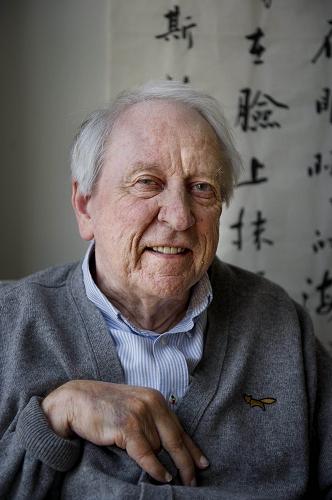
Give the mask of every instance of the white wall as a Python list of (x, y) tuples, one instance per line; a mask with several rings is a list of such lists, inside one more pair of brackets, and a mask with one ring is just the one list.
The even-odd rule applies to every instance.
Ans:
[(109, 29), (109, 6), (106, 0), (2, 0), (0, 10), (1, 118), (1, 185), (0, 208), (2, 217), (0, 251), (0, 279), (17, 278), (47, 266), (80, 258), (85, 247), (78, 234), (70, 203), (69, 149), (71, 141), (79, 124), (88, 113), (107, 102), (109, 95), (108, 33)]

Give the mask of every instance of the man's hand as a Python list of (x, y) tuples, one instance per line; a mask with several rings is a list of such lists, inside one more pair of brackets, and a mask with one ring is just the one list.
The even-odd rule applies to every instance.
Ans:
[(179, 471), (183, 484), (192, 486), (196, 485), (195, 472), (195, 466), (205, 469), (208, 465), (207, 460), (188, 434), (185, 433), (176, 415), (170, 411), (162, 394), (154, 389), (102, 382), (77, 380), (68, 382), (49, 394), (42, 402), (42, 408), (52, 428), (58, 435), (67, 438), (75, 433), (81, 437), (97, 445), (115, 445), (126, 450), (129, 456), (145, 471), (156, 480), (162, 482), (168, 482), (172, 479), (169, 473), (159, 461), (155, 453), (162, 447), (169, 453)]

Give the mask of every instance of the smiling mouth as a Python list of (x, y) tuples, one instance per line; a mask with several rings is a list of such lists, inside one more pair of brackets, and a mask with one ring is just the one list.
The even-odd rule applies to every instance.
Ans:
[(173, 255), (184, 254), (190, 251), (186, 248), (180, 247), (157, 246), (153, 246), (155, 247), (148, 247), (147, 250), (152, 251), (152, 252), (167, 255)]

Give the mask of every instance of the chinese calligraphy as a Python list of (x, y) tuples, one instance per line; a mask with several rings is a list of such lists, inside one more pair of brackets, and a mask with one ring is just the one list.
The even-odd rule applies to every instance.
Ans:
[(261, 163), (254, 157), (251, 162), (251, 177), (248, 181), (243, 181), (237, 184), (237, 187), (245, 185), (249, 185), (260, 184), (268, 181), (268, 177), (260, 177), (259, 174), (259, 170), (265, 168), (265, 164)]
[[(190, 79), (189, 76), (185, 75), (182, 79), (182, 82), (186, 84), (186, 83), (190, 83)], [(173, 77), (167, 74), (166, 76), (167, 80), (172, 81), (173, 79)]]
[(243, 131), (257, 131), (258, 128), (266, 129), (267, 128), (279, 128), (281, 127), (280, 123), (272, 119), (272, 115), (276, 108), (289, 109), (289, 106), (278, 101), (268, 94), (258, 91), (251, 97), (252, 91), (250, 88), (245, 88), (240, 91), (242, 95), (239, 97), (238, 108), (238, 114), (236, 122), (236, 125), (240, 125)]
[[(309, 294), (306, 292), (302, 292), (303, 304), (305, 306), (307, 306), (309, 300), (311, 300), (314, 293), (317, 300), (315, 310), (318, 315), (327, 315), (332, 312), (332, 294), (329, 292), (332, 292), (332, 276), (330, 276), (329, 270), (325, 270), (321, 281), (316, 287), (315, 285), (314, 291)], [(313, 282), (311, 278), (307, 278), (306, 282), (310, 286), (314, 286)], [(332, 318), (328, 319), (331, 320)]]
[[(332, 28), (331, 28), (327, 35), (324, 37), (323, 42), (319, 49), (311, 61), (312, 63), (316, 63), (320, 56), (325, 53), (326, 58), (331, 58), (331, 46)], [(327, 22), (331, 25), (332, 25), (332, 19)]]
[[(158, 39), (164, 38), (164, 40), (169, 41), (171, 35), (176, 39), (182, 38), (188, 41), (188, 49), (193, 48), (193, 42), (192, 29), (198, 25), (195, 23), (189, 22), (188, 24), (180, 26), (180, 7), (177, 5), (175, 5), (173, 11), (171, 8), (164, 16), (168, 22), (168, 31), (162, 34), (154, 36)], [(191, 20), (191, 15), (184, 18), (187, 22)]]
[(265, 51), (266, 50), (264, 46), (260, 44), (260, 39), (265, 35), (259, 26), (255, 32), (251, 34), (246, 36), (246, 40), (247, 39), (252, 41), (252, 45), (249, 53), (256, 57), (253, 62), (255, 64), (261, 64), (264, 62), (261, 58), (262, 55)]
[(232, 243), (236, 246), (238, 250), (242, 250), (243, 238), (242, 229), (243, 231), (243, 222), (244, 208), (241, 208), (239, 214), (238, 222), (235, 223), (230, 226), (231, 229), (235, 229), (237, 232), (237, 240), (232, 241)]
[[(253, 239), (253, 243), (257, 251), (261, 250), (263, 243), (270, 245), (275, 244), (272, 240), (262, 237), (266, 230), (267, 219), (262, 217), (262, 213), (259, 209), (256, 214), (256, 220), (251, 221), (250, 225), (255, 227), (252, 233)], [(243, 246), (243, 231), (244, 225), (243, 218), (246, 210), (242, 207), (239, 213), (238, 221), (230, 226), (230, 229), (236, 230), (237, 234), (237, 239), (232, 241), (232, 244), (236, 246), (238, 250), (242, 250)]]
[(314, 154), (315, 161), (316, 160), (313, 166), (309, 166), (307, 169), (308, 176), (311, 177), (320, 175), (323, 171), (327, 171), (331, 176), (332, 174), (332, 162), (323, 164), (323, 160), (322, 155), (323, 154), (319, 153), (315, 155)]
[(315, 242), (312, 246), (313, 249), (315, 253), (317, 253), (321, 250), (325, 249), (328, 245), (332, 248), (332, 238), (323, 239), (321, 236), (321, 233), (318, 229), (317, 231), (316, 229), (315, 234), (317, 238)]
[(319, 114), (330, 111), (328, 112), (330, 113), (329, 120), (332, 125), (332, 104), (331, 93), (330, 88), (326, 87), (322, 89), (323, 91), (323, 96), (318, 100), (316, 100), (316, 112)]
[(267, 244), (272, 245), (274, 244), (272, 240), (266, 238), (262, 238), (262, 234), (266, 231), (265, 225), (267, 221), (267, 219), (262, 218), (262, 214), (261, 211), (257, 211), (257, 218), (251, 223), (254, 227), (255, 228), (253, 233), (254, 237), (254, 243), (257, 250), (261, 249), (262, 242)]
[[(235, 124), (242, 132), (268, 131), (282, 128), (290, 106), (282, 97), (269, 88), (263, 88), (259, 85), (251, 86), (247, 84), (238, 88), (237, 104)], [(239, 251), (250, 248), (263, 254), (264, 250), (277, 245), (274, 239), (270, 218), (266, 216), (264, 206), (251, 209), (241, 202), (229, 224), (231, 246)], [(165, 25), (154, 38), (165, 41), (173, 41), (178, 45), (183, 44), (186, 50), (193, 48), (198, 28), (194, 17), (186, 16), (185, 7), (178, 3), (165, 9), (163, 20)], [(332, 275), (325, 265), (319, 275), (307, 279), (307, 290), (302, 295), (305, 303), (309, 302), (316, 314), (332, 316)], [(242, 33), (242, 42), (247, 50), (247, 57), (258, 72), (264, 71), (268, 46), (266, 42), (268, 37), (267, 28), (257, 22), (251, 29)], [(270, 182), (268, 165), (258, 151), (256, 156), (249, 159), (247, 176), (236, 186), (245, 191), (245, 186), (257, 186), (252, 189), (260, 190), (259, 186)], [(309, 159), (303, 171), (306, 177), (312, 179), (332, 175), (332, 158), (329, 153), (318, 148)], [(332, 125), (332, 87), (326, 82), (321, 84), (311, 102), (312, 112), (326, 119)], [(322, 59), (332, 59), (332, 18), (324, 27), (321, 39), (310, 55), (313, 64)], [(321, 254), (332, 251), (332, 238), (330, 233), (325, 234), (319, 227), (312, 232), (313, 236), (309, 242), (311, 253), (319, 259)], [(184, 69), (178, 74), (170, 68), (166, 78), (170, 80), (178, 77), (184, 83), (190, 83), (191, 78)], [(271, 8), (273, 0), (260, 0), (261, 10)], [(332, 197), (328, 204), (332, 209)]]

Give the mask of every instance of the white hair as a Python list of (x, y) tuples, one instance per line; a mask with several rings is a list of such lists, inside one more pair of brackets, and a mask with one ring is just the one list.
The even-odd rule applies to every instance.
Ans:
[(219, 139), (222, 153), (221, 178), (221, 192), (223, 201), (228, 205), (241, 170), (241, 159), (234, 145), (230, 129), (225, 118), (220, 105), (216, 99), (181, 82), (165, 80), (167, 81), (149, 82), (139, 87), (120, 93), (107, 109), (102, 109), (91, 114), (82, 124), (73, 144), (71, 155), (71, 167), (72, 177), (78, 184), (79, 191), (85, 195), (91, 194), (102, 168), (107, 142), (118, 117), (132, 105), (142, 102), (157, 100), (165, 100), (181, 103), (199, 112), (207, 121), (213, 129)]

